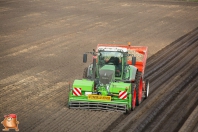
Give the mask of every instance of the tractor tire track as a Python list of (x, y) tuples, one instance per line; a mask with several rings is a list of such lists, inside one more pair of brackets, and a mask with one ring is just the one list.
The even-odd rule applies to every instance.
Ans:
[[(189, 98), (188, 96), (193, 94), (197, 92), (195, 91), (196, 89), (197, 83), (196, 81), (191, 83), (181, 92), (176, 93), (181, 95), (179, 95), (174, 97), (175, 98), (171, 100), (175, 102), (173, 103), (167, 107), (165, 108), (164, 108), (163, 112), (160, 113), (158, 117), (156, 117), (156, 119), (150, 123), (148, 128), (144, 131), (158, 131), (162, 128), (162, 124), (166, 124), (164, 123), (167, 122), (168, 118), (170, 118), (173, 114), (174, 112), (178, 112), (185, 110), (185, 108), (183, 108), (181, 109), (180, 107), (187, 98)], [(198, 79), (198, 77), (195, 77), (197, 78), (193, 80), (195, 80)], [(194, 96), (189, 96), (192, 97)], [(195, 101), (194, 103), (196, 103)], [(194, 106), (196, 106), (195, 104)], [(176, 117), (175, 119), (177, 119)]]
[(181, 128), (180, 128), (179, 132), (196, 132), (196, 129), (198, 121), (198, 113), (197, 115), (198, 111), (198, 104), (196, 107), (189, 117), (185, 122)]

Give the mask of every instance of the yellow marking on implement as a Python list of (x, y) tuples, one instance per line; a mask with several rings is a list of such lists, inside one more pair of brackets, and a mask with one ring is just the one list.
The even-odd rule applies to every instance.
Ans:
[(98, 100), (111, 101), (111, 96), (107, 96), (97, 95), (90, 95), (92, 94), (88, 95), (88, 99), (91, 100)]

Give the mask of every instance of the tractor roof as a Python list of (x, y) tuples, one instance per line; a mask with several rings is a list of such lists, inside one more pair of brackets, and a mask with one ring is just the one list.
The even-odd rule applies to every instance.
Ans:
[(128, 52), (127, 48), (119, 47), (109, 47), (103, 46), (99, 46), (98, 49), (98, 51), (115, 51), (124, 52)]

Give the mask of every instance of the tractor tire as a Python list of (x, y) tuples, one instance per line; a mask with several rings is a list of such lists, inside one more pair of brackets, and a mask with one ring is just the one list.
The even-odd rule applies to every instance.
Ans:
[(136, 92), (137, 94), (136, 98), (137, 96), (136, 100), (136, 104), (138, 107), (139, 103), (140, 105), (143, 99), (142, 97), (143, 91), (143, 86), (142, 73), (138, 71), (137, 71), (135, 80), (136, 86)]
[(147, 78), (145, 85), (145, 92), (146, 90), (145, 95), (145, 100), (149, 95), (149, 80)]
[(88, 79), (87, 75), (88, 67), (86, 67), (85, 69), (84, 67), (83, 77), (84, 79)]
[(131, 107), (131, 109), (133, 112), (136, 106), (136, 103), (137, 99), (136, 101), (137, 97), (136, 94), (137, 96), (136, 91), (136, 89), (135, 84), (132, 88), (131, 95), (132, 93), (132, 100), (131, 104), (132, 102)]

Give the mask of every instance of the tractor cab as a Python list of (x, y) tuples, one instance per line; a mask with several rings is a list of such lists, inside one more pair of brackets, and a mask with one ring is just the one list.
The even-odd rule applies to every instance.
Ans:
[(127, 60), (127, 57), (128, 53), (126, 48), (116, 47), (104, 47), (100, 46), (102, 47), (98, 47), (98, 55), (97, 59), (98, 59), (97, 63), (98, 67), (98, 74), (100, 78), (101, 78), (108, 73), (110, 74), (117, 79), (117, 80), (122, 79), (123, 75), (124, 68), (126, 64)]

